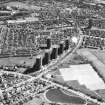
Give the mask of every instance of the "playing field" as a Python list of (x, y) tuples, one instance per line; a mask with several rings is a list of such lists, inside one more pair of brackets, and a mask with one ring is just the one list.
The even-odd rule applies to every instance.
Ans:
[(67, 95), (60, 90), (58, 89), (51, 89), (47, 91), (46, 94), (46, 98), (50, 101), (58, 103), (65, 103), (72, 104), (70, 103), (74, 104), (78, 104), (82, 105), (85, 104), (85, 100), (81, 99), (80, 97), (76, 97), (72, 95), (70, 96), (71, 95)]

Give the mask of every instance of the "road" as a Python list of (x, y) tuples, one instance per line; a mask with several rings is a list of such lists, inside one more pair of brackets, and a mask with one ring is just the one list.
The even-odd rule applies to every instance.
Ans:
[(61, 88), (62, 89), (67, 90), (65, 91), (71, 92), (86, 100), (89, 100), (100, 105), (105, 105), (105, 103), (104, 102), (100, 102), (95, 99), (93, 99), (86, 95), (81, 92), (73, 90), (74, 89), (68, 89), (68, 87), (67, 86), (63, 86), (59, 84), (55, 83), (50, 80), (42, 78), (40, 79), (47, 82), (49, 82), (53, 85)]
[(98, 101), (95, 99), (93, 99), (86, 95), (81, 92), (77, 91), (75, 91), (72, 89), (68, 89), (68, 87), (65, 87), (59, 84), (53, 82), (47, 79), (42, 78), (42, 74), (43, 75), (50, 71), (52, 68), (57, 67), (57, 65), (58, 65), (64, 62), (64, 61), (68, 61), (66, 60), (71, 58), (73, 53), (78, 49), (82, 42), (83, 38), (83, 36), (81, 36), (79, 41), (77, 45), (71, 53), (71, 50), (67, 50), (69, 51), (60, 58), (62, 59), (60, 59), (55, 63), (47, 67), (44, 71), (45, 72), (43, 72), (35, 78), (40, 78), (44, 81), (49, 82), (55, 86), (59, 87), (70, 92), (72, 92), (77, 95), (87, 100), (88, 99), (96, 103), (101, 105), (105, 104), (105, 103), (102, 103)]
[[(100, 105), (105, 105), (105, 103), (104, 103), (97, 101), (97, 99), (90, 98), (90, 97), (81, 92), (73, 90), (74, 89), (68, 89), (68, 87), (60, 85), (60, 84), (55, 83), (52, 81), (48, 79), (42, 78), (42, 76), (50, 71), (52, 71), (50, 70), (56, 67), (60, 64), (64, 62), (65, 60), (66, 62), (68, 58), (69, 60), (72, 56), (75, 51), (76, 53), (77, 48), (78, 49), (82, 42), (83, 37), (81, 36), (78, 43), (76, 47), (71, 51), (71, 49), (70, 49), (60, 57), (56, 60), (49, 64), (49, 66), (42, 68), (42, 72), (38, 75), (35, 77), (33, 77), (27, 81), (31, 81), (39, 78), (40, 79), (44, 81), (48, 82), (55, 86), (59, 87), (63, 89), (73, 93), (77, 95), (86, 100), (91, 100), (91, 101), (96, 103)], [(23, 81), (22, 83), (17, 84), (18, 87), (20, 85), (23, 84)], [(11, 88), (13, 87), (9, 88), (9, 89), (13, 89)], [(24, 82), (26, 82), (25, 80)]]
[(71, 49), (70, 49), (65, 53), (62, 55), (63, 56), (59, 58), (55, 61), (49, 64), (50, 65), (42, 69), (42, 72), (36, 77), (32, 77), (38, 79), (39, 78), (43, 80), (44, 81), (49, 82), (55, 86), (59, 87), (66, 90), (74, 93), (75, 94), (76, 94), (81, 97), (85, 99), (88, 99), (92, 101), (101, 105), (104, 104), (100, 102), (95, 99), (93, 99), (86, 95), (81, 92), (77, 91), (75, 91), (72, 89), (68, 89), (68, 87), (64, 87), (64, 86), (58, 84), (48, 80), (49, 79), (46, 79), (42, 78), (42, 76), (50, 71), (52, 71), (50, 70), (56, 67), (60, 64), (64, 62), (65, 61), (66, 61), (71, 58), (74, 52), (76, 52), (76, 51), (80, 46), (82, 42), (83, 38), (83, 36), (81, 35), (78, 43), (76, 47), (71, 51)]

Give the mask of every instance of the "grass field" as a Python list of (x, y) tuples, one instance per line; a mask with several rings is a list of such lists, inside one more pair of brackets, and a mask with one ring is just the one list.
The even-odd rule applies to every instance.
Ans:
[(92, 53), (93, 54), (103, 63), (105, 64), (105, 51), (91, 51)]
[(57, 89), (49, 89), (51, 90), (47, 91), (46, 95), (47, 99), (55, 103), (55, 102), (58, 103), (65, 103), (72, 104), (70, 103), (75, 104), (76, 104), (79, 105), (77, 104), (84, 105), (85, 104), (85, 100), (84, 100), (79, 97), (75, 97), (74, 95), (72, 96), (73, 95), (68, 95), (64, 94), (61, 90)]

